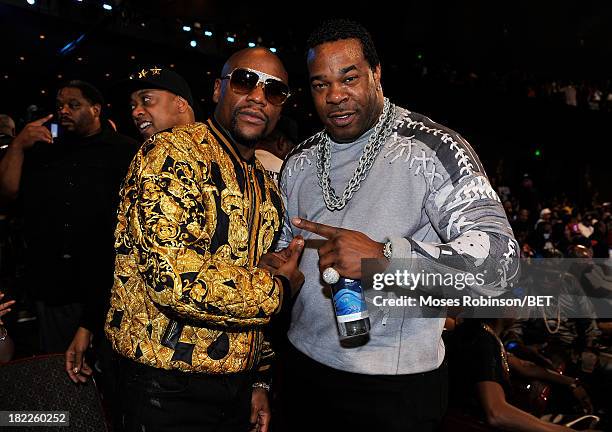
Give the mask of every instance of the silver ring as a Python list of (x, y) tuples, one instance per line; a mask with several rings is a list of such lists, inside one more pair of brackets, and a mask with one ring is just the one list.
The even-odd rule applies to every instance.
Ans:
[(332, 267), (327, 267), (323, 272), (322, 277), (325, 282), (331, 285), (332, 285), (338, 282), (340, 278), (340, 275), (337, 270)]

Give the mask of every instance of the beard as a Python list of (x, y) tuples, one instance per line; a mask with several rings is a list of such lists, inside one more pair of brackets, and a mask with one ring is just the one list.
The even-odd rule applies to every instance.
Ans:
[(267, 128), (268, 124), (266, 118), (266, 124), (264, 128), (260, 134), (253, 136), (247, 136), (239, 129), (238, 124), (238, 118), (239, 109), (237, 109), (233, 112), (232, 116), (230, 128), (230, 133), (237, 143), (242, 145), (248, 148), (254, 148), (258, 142), (260, 142), (267, 134)]

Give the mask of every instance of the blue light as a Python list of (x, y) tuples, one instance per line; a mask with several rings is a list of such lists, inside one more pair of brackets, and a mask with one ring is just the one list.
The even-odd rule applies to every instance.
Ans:
[(102, 7), (104, 7), (102, 8), (108, 11), (111, 11), (113, 8), (110, 4), (104, 3)]
[(235, 42), (235, 38), (230, 36), (228, 36), (227, 39), (228, 42), (233, 43)]
[(272, 47), (270, 49), (271, 52), (276, 53), (277, 51), (277, 49)]
[(206, 31), (205, 30), (204, 35), (208, 37), (212, 37), (213, 35), (214, 34), (210, 31)]
[(250, 48), (254, 48), (256, 45), (255, 43), (251, 42), (249, 42), (248, 45)]
[(83, 40), (85, 38), (85, 34), (81, 34), (78, 38), (73, 41), (72, 41), (67, 44), (60, 50), (59, 54), (63, 56), (67, 55), (68, 54), (74, 50)]
[(197, 41), (195, 40), (191, 40), (190, 42), (190, 46), (195, 48), (197, 45)]
[(186, 25), (182, 27), (183, 31), (188, 32), (192, 31), (191, 30), (191, 27)]

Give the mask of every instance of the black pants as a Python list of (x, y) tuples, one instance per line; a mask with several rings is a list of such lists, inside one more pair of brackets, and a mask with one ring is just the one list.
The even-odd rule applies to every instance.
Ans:
[(251, 428), (249, 420), (250, 413), (252, 376), (248, 373), (216, 376), (212, 375), (183, 373), (179, 371), (167, 371), (146, 366), (122, 358), (118, 363), (119, 369), (120, 417), (116, 423), (119, 430), (128, 432), (197, 432), (209, 431), (230, 432), (247, 432)]
[(439, 427), (447, 405), (447, 368), (445, 362), (439, 369), (429, 372), (410, 375), (366, 375), (350, 373), (330, 368), (312, 360), (298, 351), (294, 347), (290, 347), (285, 365), (283, 404), (284, 425), (280, 430), (288, 432), (305, 431), (376, 431), (387, 432), (400, 431), (404, 432), (415, 431), (421, 432), (436, 431)]
[(74, 303), (58, 305), (52, 305), (38, 300), (36, 304), (39, 329), (40, 349), (42, 353), (64, 353), (68, 348), (73, 339), (76, 332), (79, 327), (79, 323), (83, 312), (83, 303)]

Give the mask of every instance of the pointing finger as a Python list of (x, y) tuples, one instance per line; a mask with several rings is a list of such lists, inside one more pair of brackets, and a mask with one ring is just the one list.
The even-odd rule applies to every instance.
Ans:
[(36, 120), (30, 123), (31, 124), (39, 126), (41, 126), (53, 117), (53, 114), (50, 114), (42, 118)]
[(292, 224), (306, 231), (308, 231), (323, 237), (329, 239), (333, 237), (339, 233), (343, 229), (336, 227), (332, 226), (314, 222), (299, 218), (292, 218)]

